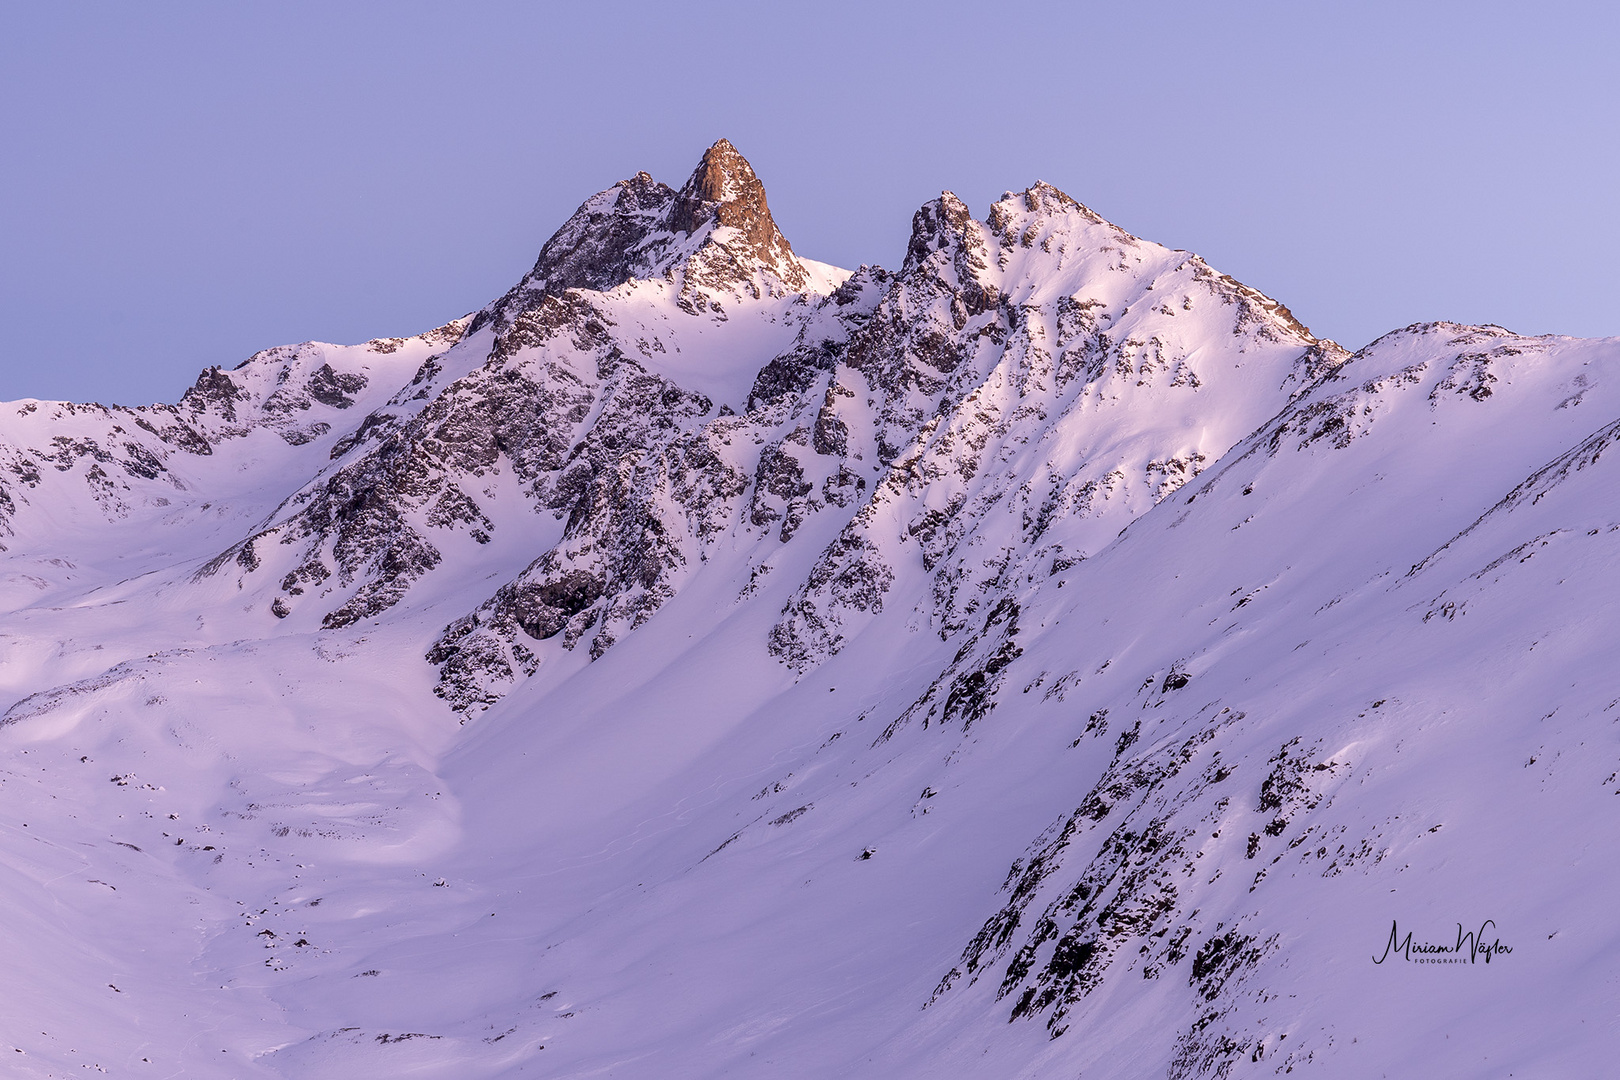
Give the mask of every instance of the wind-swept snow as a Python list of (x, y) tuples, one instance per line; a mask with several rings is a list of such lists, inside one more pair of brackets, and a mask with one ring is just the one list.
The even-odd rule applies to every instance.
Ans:
[(1414, 325), (1351, 355), (1197, 257), (1132, 237), (1046, 184), (1006, 195), (979, 221), (948, 192), (919, 210), (902, 268), (843, 271), (794, 256), (742, 155), (722, 141), (679, 191), (642, 174), (586, 201), (512, 292), (465, 319), (415, 338), (277, 349), (202, 375), (180, 404), (133, 409), (29, 401), (0, 405), (0, 859), (0, 932), (13, 992), (0, 996), (0, 1051), (15, 1076), (868, 1077), (1603, 1076), (1613, 1051), (1620, 934), (1611, 915), (1620, 683), (1613, 673), (1620, 530), (1620, 342), (1520, 337), (1498, 327)]

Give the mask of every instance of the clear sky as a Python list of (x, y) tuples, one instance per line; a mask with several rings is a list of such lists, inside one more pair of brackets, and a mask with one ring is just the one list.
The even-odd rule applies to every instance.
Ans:
[(1596, 3), (1248, 3), (667, 3), (342, 3), (0, 2), (0, 400), (32, 396), (131, 403), (176, 399), (204, 365), (232, 366), (261, 347), (312, 339), (347, 342), (424, 330), (482, 305), (524, 274), (544, 240), (586, 196), (640, 169), (678, 185), (715, 138), (729, 137), (762, 175), (780, 226), (801, 255), (844, 265), (900, 263), (914, 208), (948, 187), (981, 215), (998, 194), (1044, 178), (1139, 236), (1189, 250), (1287, 304), (1314, 330), (1353, 348), (1394, 327), (1429, 318), (1499, 323), (1522, 332), (1620, 336), (1620, 7)]

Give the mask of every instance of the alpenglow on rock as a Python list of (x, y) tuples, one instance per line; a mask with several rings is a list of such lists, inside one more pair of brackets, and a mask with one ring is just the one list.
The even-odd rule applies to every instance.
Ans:
[(1312, 334), (1283, 305), (1182, 252), (1134, 237), (1045, 182), (1003, 196), (980, 218), (948, 191), (918, 210), (898, 269), (843, 270), (803, 258), (777, 229), (755, 170), (722, 139), (678, 190), (641, 173), (585, 200), (506, 295), (431, 332), (347, 346), (305, 342), (204, 371), (177, 404), (130, 407), (27, 401), (0, 404), (0, 735), (4, 749), (0, 941), (12, 980), (0, 1033), (21, 1077), (89, 1070), (195, 1076), (1143, 1077), (1603, 1075), (1609, 1064), (1614, 871), (1592, 853), (1614, 845), (1619, 681), (1608, 658), (1620, 578), (1620, 345), (1437, 322), (1397, 330), (1353, 354)]

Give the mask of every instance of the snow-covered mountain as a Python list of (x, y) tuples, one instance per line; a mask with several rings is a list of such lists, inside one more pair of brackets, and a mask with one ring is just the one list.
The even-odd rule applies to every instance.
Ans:
[(1620, 675), (1605, 659), (1618, 632), (1620, 342), (1521, 337), (1496, 326), (1413, 325), (1352, 355), (1194, 255), (1136, 239), (1045, 183), (1002, 197), (980, 221), (949, 192), (918, 210), (902, 267), (842, 270), (800, 258), (776, 227), (754, 170), (722, 140), (678, 191), (640, 174), (586, 200), (507, 295), (465, 318), (416, 337), (278, 348), (203, 374), (178, 404), (136, 408), (29, 401), (0, 405), (1, 684), (0, 929), (12, 988), (0, 998), (0, 1047), (13, 1076), (843, 1077), (1602, 1076), (1620, 1042), (1614, 886)]

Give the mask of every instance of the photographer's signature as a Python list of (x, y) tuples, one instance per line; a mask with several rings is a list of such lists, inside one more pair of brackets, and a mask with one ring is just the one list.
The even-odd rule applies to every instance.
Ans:
[(1485, 920), (1476, 931), (1465, 931), (1461, 923), (1457, 924), (1457, 936), (1454, 944), (1448, 944), (1414, 941), (1412, 932), (1408, 931), (1402, 937), (1397, 921), (1392, 921), (1391, 931), (1382, 954), (1373, 958), (1374, 964), (1382, 964), (1394, 954), (1412, 963), (1433, 964), (1473, 964), (1482, 960), (1488, 964), (1493, 958), (1511, 954), (1513, 949), (1494, 936), (1495, 926), (1494, 920)]

